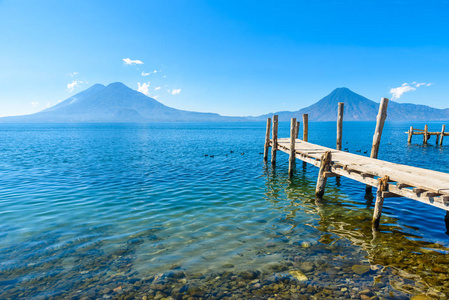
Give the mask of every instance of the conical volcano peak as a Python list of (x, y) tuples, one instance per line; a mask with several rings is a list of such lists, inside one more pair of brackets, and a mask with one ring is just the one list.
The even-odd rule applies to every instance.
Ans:
[(110, 83), (107, 87), (108, 88), (125, 88), (129, 89), (129, 87), (124, 84), (120, 82), (112, 82), (114, 83)]
[(355, 95), (359, 95), (348, 88), (344, 87), (340, 87), (333, 90), (328, 96), (336, 96)]
[(120, 82), (115, 82), (105, 86), (101, 84), (96, 84), (85, 90), (76, 94), (54, 106), (37, 113), (29, 115), (3, 118), (2, 121), (19, 122), (55, 122), (59, 123), (70, 122), (174, 122), (231, 121), (242, 121), (246, 120), (245, 118), (233, 117), (223, 117), (217, 114), (196, 112), (180, 110), (168, 107), (152, 98), (127, 86)]
[(340, 88), (336, 88), (331, 92), (352, 92), (349, 88), (345, 87), (338, 87)]

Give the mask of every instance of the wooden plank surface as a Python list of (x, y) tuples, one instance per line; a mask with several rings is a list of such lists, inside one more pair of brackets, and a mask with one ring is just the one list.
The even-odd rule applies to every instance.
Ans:
[[(354, 154), (325, 147), (306, 142), (296, 139), (295, 144), (295, 148), (296, 158), (313, 164), (319, 168), (321, 156), (327, 151), (331, 151), (333, 170), (341, 169), (347, 171), (359, 173), (361, 177), (367, 177), (361, 182), (369, 183), (365, 182), (371, 175), (371, 179), (375, 181), (374, 177), (381, 177), (388, 175), (391, 182), (395, 182), (404, 185), (424, 190), (432, 193), (444, 195), (449, 195), (449, 174), (441, 172), (399, 164), (389, 162)], [(279, 150), (289, 153), (289, 148), (290, 138), (278, 139)], [(338, 173), (336, 174), (345, 176), (347, 175)]]

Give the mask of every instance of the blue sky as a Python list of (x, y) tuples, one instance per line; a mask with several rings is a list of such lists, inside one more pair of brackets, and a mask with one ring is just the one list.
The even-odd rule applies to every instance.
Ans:
[(239, 116), (255, 115), (284, 110), (296, 110), (314, 103), (338, 87), (346, 87), (376, 102), (382, 97), (392, 98), (395, 93), (395, 101), (417, 103), (443, 108), (449, 107), (449, 0), (429, 1), (281, 1), (102, 1), (24, 1), (0, 0), (0, 116), (26, 114), (36, 112), (56, 104), (97, 83), (107, 84), (118, 81), (155, 97), (161, 102), (174, 108)]

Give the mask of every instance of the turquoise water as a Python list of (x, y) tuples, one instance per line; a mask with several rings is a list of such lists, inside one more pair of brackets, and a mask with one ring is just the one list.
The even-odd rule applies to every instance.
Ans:
[[(371, 229), (372, 204), (364, 198), (364, 185), (344, 178), (329, 180), (324, 199), (318, 202), (314, 196), (317, 168), (298, 162), (294, 178), (288, 179), (287, 155), (279, 151), (276, 168), (264, 164), (262, 158), (265, 123), (220, 123), (174, 124), (110, 124), (0, 125), (0, 298), (127, 298), (236, 298), (349, 298), (363, 295), (407, 299), (414, 295), (444, 298), (449, 292), (446, 276), (449, 272), (447, 254), (449, 243), (443, 210), (403, 198), (389, 198), (385, 200), (380, 232), (374, 237)], [(421, 138), (415, 136), (412, 145), (408, 145), (406, 132), (410, 125), (423, 129), (423, 124), (386, 123), (378, 158), (449, 173), (449, 138), (442, 146), (435, 146), (433, 137), (425, 147)], [(375, 122), (345, 122), (342, 146), (355, 154), (369, 155)], [(335, 145), (335, 122), (313, 123), (309, 123), (309, 141), (331, 147)], [(289, 136), (289, 123), (280, 123), (279, 137)], [(428, 130), (439, 131), (442, 123), (431, 123)]]

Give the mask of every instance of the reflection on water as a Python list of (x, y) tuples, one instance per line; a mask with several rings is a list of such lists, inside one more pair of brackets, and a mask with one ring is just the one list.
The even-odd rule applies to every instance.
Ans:
[[(291, 180), (273, 177), (267, 179), (267, 190), (279, 192), (284, 187), (289, 206), (283, 209), (289, 212), (287, 216), (295, 216), (295, 211), (306, 210), (315, 212), (319, 219), (315, 224), (308, 224), (324, 233), (318, 241), (323, 244), (333, 244), (337, 240), (346, 239), (365, 252), (364, 256), (368, 261), (372, 268), (380, 268), (384, 271), (389, 268), (392, 274), (400, 276), (390, 278), (389, 283), (396, 289), (408, 294), (415, 294), (426, 293), (430, 295), (442, 297), (449, 294), (449, 285), (447, 281), (449, 270), (449, 262), (447, 256), (449, 249), (438, 243), (422, 241), (418, 232), (419, 228), (407, 226), (409, 230), (405, 231), (397, 223), (397, 219), (385, 216), (380, 231), (373, 231), (371, 224), (372, 216), (371, 199), (365, 201), (366, 207), (363, 207), (363, 203), (340, 197), (343, 193), (339, 189), (340, 183), (336, 181), (334, 186), (327, 187), (325, 199), (311, 198), (314, 192), (314, 183), (302, 174)], [(376, 282), (386, 274), (374, 276)], [(444, 220), (447, 228), (448, 212)], [(362, 191), (364, 185), (360, 184), (360, 188)], [(309, 189), (303, 189), (305, 185)]]
[[(262, 163), (259, 145), (263, 145), (264, 129), (262, 124), (181, 124), (139, 125), (68, 125), (61, 128), (48, 125), (40, 127), (0, 127), (0, 174), (3, 180), (0, 192), (0, 298), (63, 298), (84, 299), (135, 298), (160, 299), (171, 296), (176, 299), (202, 298), (219, 299), (257, 298), (308, 299), (376, 298), (395, 299), (425, 294), (430, 297), (443, 298), (448, 294), (447, 238), (443, 211), (402, 198), (389, 198), (385, 201), (380, 231), (374, 234), (371, 228), (372, 202), (364, 197), (364, 185), (345, 178), (329, 178), (324, 199), (318, 200), (314, 197), (317, 168), (297, 162), (294, 178), (288, 179), (286, 154), (279, 153), (277, 167)], [(398, 143), (390, 147), (403, 154), (402, 161), (411, 158), (417, 152)], [(387, 138), (404, 129), (385, 128)], [(349, 149), (363, 148), (365, 141), (361, 140), (356, 145), (348, 144)], [(288, 124), (281, 124), (280, 129), (287, 136)], [(332, 141), (331, 137), (322, 136), (323, 144)], [(436, 156), (439, 163), (448, 157)], [(351, 132), (351, 124), (344, 128)]]

